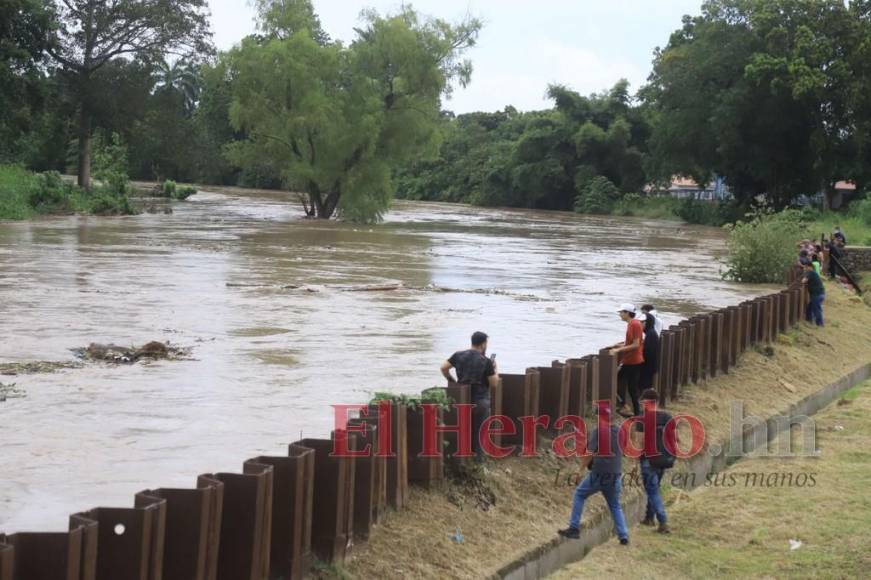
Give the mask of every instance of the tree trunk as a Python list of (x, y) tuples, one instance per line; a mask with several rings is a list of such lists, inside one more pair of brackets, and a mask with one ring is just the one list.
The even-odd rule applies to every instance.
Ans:
[(332, 217), (338, 204), (339, 193), (332, 193), (328, 194), (325, 199), (317, 183), (313, 182), (309, 182), (309, 198), (316, 218), (323, 219), (328, 219)]
[(90, 191), (91, 183), (91, 116), (84, 101), (81, 106), (78, 140), (78, 170), (77, 177), (79, 186)]

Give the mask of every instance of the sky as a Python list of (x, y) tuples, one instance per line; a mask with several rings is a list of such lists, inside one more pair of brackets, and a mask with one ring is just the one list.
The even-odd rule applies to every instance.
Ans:
[[(459, 113), (502, 110), (508, 104), (525, 111), (552, 107), (545, 95), (548, 84), (558, 83), (584, 94), (606, 90), (622, 77), (630, 81), (633, 92), (641, 86), (650, 72), (653, 49), (667, 43), (670, 33), (680, 27), (683, 14), (698, 14), (702, 0), (418, 0), (410, 3), (420, 13), (456, 21), (470, 14), (485, 22), (477, 46), (467, 53), (474, 66), (471, 84), (465, 89), (457, 88), (444, 108)], [(400, 4), (397, 0), (312, 0), (323, 27), (331, 37), (348, 42), (354, 38), (353, 28), (358, 25), (360, 10), (373, 7), (383, 14), (396, 11)], [(254, 11), (246, 0), (210, 0), (215, 45), (222, 50), (228, 49), (254, 30)]]

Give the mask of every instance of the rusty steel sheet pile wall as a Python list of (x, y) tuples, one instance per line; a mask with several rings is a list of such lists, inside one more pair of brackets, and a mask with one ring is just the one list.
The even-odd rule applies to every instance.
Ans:
[[(310, 572), (314, 558), (341, 564), (355, 543), (367, 540), (374, 526), (408, 503), (409, 483), (431, 488), (443, 482), (445, 458), (421, 458), (424, 425), (422, 409), (391, 402), (384, 407), (371, 403), (359, 417), (348, 421), (348, 430), (334, 431), (329, 439), (304, 439), (288, 445), (288, 456), (259, 456), (244, 462), (241, 473), (200, 474), (193, 489), (149, 489), (136, 494), (132, 508), (99, 507), (70, 516), (68, 532), (0, 534), (0, 580), (270, 580), (303, 578)], [(683, 388), (728, 372), (754, 344), (767, 343), (803, 320), (808, 297), (799, 271), (787, 271), (787, 289), (693, 317), (663, 329), (655, 385), (664, 405), (680, 397)], [(498, 384), (490, 388), (492, 415), (503, 415), (518, 424), (520, 417), (550, 416), (552, 422), (564, 415), (590, 416), (595, 401), (609, 401), (613, 409), (618, 391), (618, 358), (604, 348), (597, 353), (527, 369), (524, 374), (503, 374)], [(438, 433), (436, 446), (450, 457), (459, 450), (456, 433)], [(451, 384), (444, 392), (454, 403), (471, 403), (470, 386)], [(369, 447), (369, 457), (333, 457), (334, 444), (342, 439), (353, 452)], [(457, 409), (437, 410), (437, 420), (448, 426), (458, 425)], [(521, 429), (514, 434), (493, 436), (496, 445), (522, 445)], [(378, 454), (383, 432), (389, 432), (389, 455)]]

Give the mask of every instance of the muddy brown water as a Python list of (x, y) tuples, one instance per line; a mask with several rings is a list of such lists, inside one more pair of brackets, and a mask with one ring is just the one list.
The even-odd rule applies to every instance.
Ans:
[[(620, 339), (625, 328), (614, 311), (621, 302), (655, 302), (667, 322), (766, 292), (770, 288), (726, 283), (719, 278), (726, 237), (721, 230), (630, 218), (592, 218), (565, 213), (475, 208), (443, 204), (397, 203), (382, 225), (369, 227), (300, 219), (299, 207), (283, 194), (226, 190), (221, 193), (203, 192), (174, 207), (176, 213), (115, 218), (63, 217), (0, 224), (0, 362), (72, 359), (70, 349), (100, 341), (128, 345), (163, 339), (192, 348), (192, 359), (121, 366), (91, 364), (54, 373), (0, 377), (28, 394), (0, 404), (0, 531), (65, 530), (68, 514), (94, 506), (131, 506), (134, 493), (145, 488), (192, 486), (198, 473), (240, 470), (243, 459), (262, 454), (282, 454), (290, 440), (329, 434), (333, 420), (330, 404), (363, 402), (376, 389), (410, 393), (442, 383), (437, 366), (453, 351), (465, 347), (472, 330), (487, 330), (501, 371), (515, 372), (556, 359), (586, 354)], [(402, 283), (403, 289), (377, 291), (346, 290)]]

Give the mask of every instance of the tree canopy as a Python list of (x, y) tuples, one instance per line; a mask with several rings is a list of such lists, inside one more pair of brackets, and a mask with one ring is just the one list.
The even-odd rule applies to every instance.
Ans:
[(283, 10), (270, 9), (265, 1), (260, 1), (261, 30), (269, 34), (264, 37), (250, 37), (226, 55), (226, 64), (233, 79), (230, 118), (235, 129), (247, 133), (247, 139), (231, 144), (228, 154), (241, 167), (266, 162), (276, 169), (289, 187), (305, 193), (302, 199), (307, 215), (326, 218), (337, 212), (360, 221), (378, 220), (387, 208), (392, 192), (392, 172), (395, 165), (434, 148), (438, 143), (438, 121), (442, 96), (450, 92), (452, 82), (468, 83), (472, 66), (459, 55), (474, 43), (481, 25), (476, 19), (453, 25), (438, 19), (423, 19), (408, 8), (385, 18), (372, 11), (363, 13), (363, 22), (351, 44), (324, 42), (309, 1), (283, 2)]

